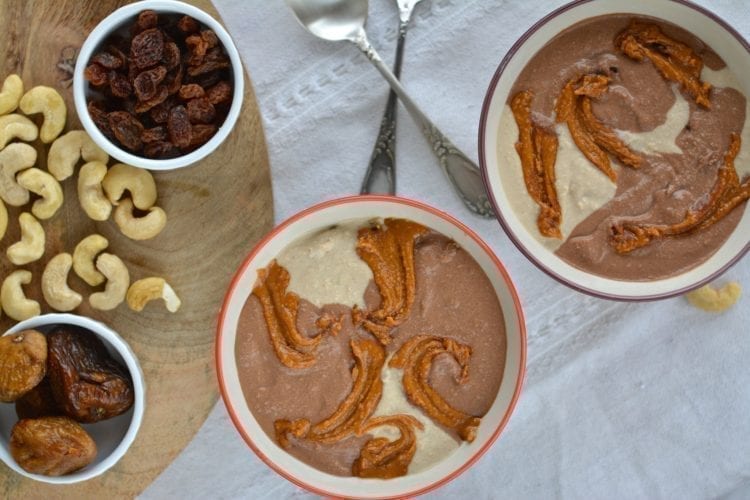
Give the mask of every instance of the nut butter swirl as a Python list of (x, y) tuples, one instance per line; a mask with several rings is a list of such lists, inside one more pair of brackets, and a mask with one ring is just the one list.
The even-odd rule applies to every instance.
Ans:
[(423, 410), (430, 418), (446, 427), (454, 429), (463, 440), (471, 442), (475, 439), (477, 430), (481, 419), (462, 412), (454, 408), (439, 395), (429, 384), (428, 380), (433, 361), (437, 356), (446, 353), (452, 356), (462, 370), (456, 382), (463, 383), (468, 379), (468, 362), (471, 355), (471, 347), (460, 343), (450, 338), (424, 335), (418, 335), (406, 341), (391, 359), (389, 366), (396, 368), (403, 369), (403, 387), (410, 402)]
[(673, 237), (688, 234), (708, 227), (719, 221), (740, 204), (750, 198), (750, 176), (746, 177), (741, 184), (734, 165), (734, 160), (739, 152), (741, 140), (738, 134), (732, 133), (730, 140), (730, 145), (724, 157), (724, 162), (718, 170), (717, 178), (708, 196), (708, 200), (699, 208), (688, 210), (682, 221), (672, 225), (662, 224), (645, 224), (632, 221), (623, 221), (617, 222), (611, 226), (610, 231), (611, 243), (618, 253), (627, 253), (650, 244), (654, 240), (666, 237)]
[(679, 83), (695, 100), (697, 104), (710, 108), (709, 96), (711, 88), (709, 83), (700, 81), (700, 77), (703, 65), (702, 59), (687, 45), (665, 35), (657, 25), (633, 20), (629, 26), (616, 37), (614, 43), (627, 56), (639, 62), (648, 58), (665, 79)]
[(404, 414), (374, 417), (367, 421), (360, 431), (361, 434), (377, 427), (386, 425), (396, 427), (400, 433), (400, 437), (393, 442), (385, 438), (374, 438), (366, 442), (352, 466), (352, 474), (357, 477), (387, 479), (406, 475), (410, 464), (416, 452), (417, 444), (415, 429), (424, 429), (422, 423), (412, 416)]
[(355, 307), (352, 313), (354, 324), (360, 324), (377, 338), (384, 346), (391, 342), (390, 330), (403, 322), (408, 316), (415, 297), (416, 278), (414, 260), (414, 251), (416, 239), (429, 231), (423, 226), (409, 220), (386, 218), (383, 225), (363, 228), (359, 230), (356, 252), (371, 269), (381, 297), (381, 303), (377, 310), (365, 312)]

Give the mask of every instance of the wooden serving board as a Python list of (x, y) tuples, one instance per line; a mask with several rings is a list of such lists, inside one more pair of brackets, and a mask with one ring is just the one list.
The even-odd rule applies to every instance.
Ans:
[[(41, 272), (49, 259), (61, 251), (71, 252), (82, 238), (97, 231), (111, 242), (108, 250), (125, 260), (133, 280), (152, 275), (163, 276), (171, 283), (183, 301), (179, 313), (169, 314), (160, 302), (150, 302), (142, 313), (131, 312), (125, 303), (109, 313), (92, 310), (85, 301), (93, 290), (71, 272), (69, 285), (84, 296), (84, 303), (74, 312), (100, 320), (118, 331), (136, 352), (146, 377), (146, 411), (140, 432), (128, 453), (113, 469), (98, 478), (71, 486), (52, 486), (25, 479), (0, 463), (0, 498), (46, 498), (131, 497), (143, 491), (195, 435), (218, 398), (213, 358), (214, 337), (218, 313), (231, 277), (254, 243), (273, 226), (272, 199), (267, 153), (258, 109), (250, 82), (246, 79), (243, 110), (234, 131), (219, 149), (199, 164), (180, 170), (154, 174), (159, 192), (157, 204), (166, 210), (169, 220), (163, 232), (153, 239), (137, 243), (122, 236), (113, 221), (91, 222), (79, 206), (76, 190), (77, 174), (63, 182), (65, 204), (53, 218), (43, 222), (47, 239), (45, 255), (37, 262), (23, 267), (32, 271), (34, 282), (25, 290), (42, 304), (43, 313), (52, 312), (40, 296)], [(64, 82), (72, 76), (58, 67), (81, 47), (85, 37), (101, 20), (126, 1), (110, 0), (0, 0), (0, 81), (13, 72), (20, 74), (27, 89), (39, 84), (55, 87), (64, 97), (68, 106), (68, 130), (81, 128), (73, 103), (72, 88)], [(5, 254), (5, 249), (20, 238), (17, 215), (30, 209), (29, 205), (19, 208), (9, 207), (9, 230), (0, 243), (0, 280), (14, 269)], [(189, 0), (217, 18), (219, 17), (209, 0)], [(3, 314), (0, 325), (2, 332), (13, 323)], [(37, 166), (46, 167), (46, 155), (41, 154)]]

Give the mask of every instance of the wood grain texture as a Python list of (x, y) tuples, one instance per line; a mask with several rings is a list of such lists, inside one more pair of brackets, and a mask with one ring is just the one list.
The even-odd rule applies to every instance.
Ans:
[[(164, 231), (154, 239), (136, 243), (122, 236), (112, 220), (96, 223), (87, 218), (77, 202), (76, 175), (63, 182), (66, 201), (54, 218), (43, 222), (47, 238), (45, 255), (40, 261), (23, 267), (32, 271), (35, 279), (26, 292), (41, 302), (43, 312), (52, 312), (43, 301), (39, 290), (41, 273), (48, 260), (61, 251), (71, 252), (83, 237), (98, 231), (110, 241), (109, 251), (121, 257), (130, 269), (131, 281), (154, 274), (166, 277), (184, 302), (178, 314), (168, 314), (160, 302), (150, 303), (142, 313), (131, 312), (125, 304), (110, 312), (93, 311), (86, 302), (74, 312), (90, 316), (111, 326), (127, 340), (137, 354), (146, 377), (147, 399), (143, 425), (130, 451), (113, 469), (96, 479), (75, 486), (51, 486), (24, 479), (0, 463), (0, 498), (47, 498), (132, 497), (146, 488), (194, 436), (218, 398), (213, 358), (213, 346), (217, 317), (227, 286), (242, 259), (273, 223), (271, 188), (267, 156), (260, 116), (250, 82), (246, 79), (243, 111), (234, 131), (218, 150), (197, 165), (177, 171), (154, 174), (160, 195), (157, 204), (167, 210), (168, 223)], [(64, 83), (71, 76), (57, 66), (63, 57), (78, 48), (95, 25), (123, 2), (114, 0), (0, 0), (0, 21), (5, 28), (0, 33), (0, 77), (19, 72), (27, 88), (41, 84), (55, 87), (64, 97), (68, 106), (68, 129), (81, 128), (73, 106), (72, 89)], [(18, 214), (29, 209), (29, 205), (19, 208), (9, 207), (9, 231), (0, 243), (0, 277), (4, 278), (14, 268), (5, 255), (5, 248), (19, 239)], [(71, 273), (69, 284), (86, 298), (93, 290)], [(194, 4), (219, 18), (209, 0), (192, 0)], [(3, 316), (0, 327), (5, 330), (12, 322)], [(46, 167), (46, 155), (41, 154), (37, 166)]]

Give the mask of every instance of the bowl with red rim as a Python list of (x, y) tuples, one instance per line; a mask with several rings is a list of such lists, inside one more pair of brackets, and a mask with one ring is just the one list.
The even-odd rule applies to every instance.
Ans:
[[(745, 205), (742, 218), (726, 241), (707, 260), (684, 272), (667, 278), (647, 281), (627, 281), (608, 278), (582, 270), (566, 262), (538, 241), (512, 207), (501, 172), (509, 166), (504, 163), (500, 137), (503, 131), (500, 125), (503, 110), (515, 81), (530, 59), (554, 37), (566, 29), (586, 19), (611, 14), (629, 14), (653, 17), (678, 26), (698, 37), (716, 52), (731, 68), (737, 77), (745, 95), (750, 97), (750, 45), (728, 24), (710, 11), (683, 0), (635, 0), (625, 3), (615, 0), (576, 0), (548, 14), (522, 35), (503, 58), (491, 79), (482, 108), (479, 130), (479, 160), (489, 197), (501, 226), (521, 252), (534, 264), (554, 279), (581, 292), (608, 299), (635, 301), (663, 299), (684, 293), (712, 281), (743, 257), (750, 247), (750, 205)], [(743, 134), (743, 150), (748, 151), (750, 139), (750, 121), (746, 119)], [(739, 165), (742, 150), (734, 165)]]
[[(302, 211), (280, 224), (255, 246), (241, 264), (229, 287), (219, 317), (216, 341), (216, 365), (221, 394), (235, 427), (251, 449), (270, 467), (289, 481), (316, 494), (336, 497), (395, 498), (421, 494), (443, 485), (470, 467), (496, 440), (507, 423), (518, 399), (525, 371), (526, 339), (524, 316), (514, 285), (502, 263), (492, 251), (473, 231), (451, 216), (424, 203), (397, 197), (369, 195), (336, 199), (319, 204)], [(288, 245), (302, 237), (343, 222), (388, 217), (405, 218), (426, 226), (452, 239), (471, 255), (489, 278), (503, 312), (507, 341), (507, 350), (502, 382), (491, 408), (483, 418), (475, 442), (462, 444), (458, 449), (428, 469), (401, 477), (385, 480), (338, 476), (325, 473), (297, 459), (282, 449), (260, 427), (246, 401), (240, 383), (235, 348), (240, 313), (249, 297), (257, 277), (257, 271), (265, 266)]]

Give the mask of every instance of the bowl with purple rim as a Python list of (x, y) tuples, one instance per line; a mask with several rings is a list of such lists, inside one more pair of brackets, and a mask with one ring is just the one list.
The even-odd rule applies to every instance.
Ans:
[[(626, 4), (613, 0), (578, 0), (553, 11), (535, 24), (520, 37), (501, 61), (490, 83), (484, 100), (479, 129), (479, 159), (487, 190), (501, 226), (521, 252), (533, 263), (550, 276), (573, 289), (603, 298), (637, 301), (662, 299), (684, 293), (716, 278), (738, 261), (750, 248), (750, 211), (747, 204), (737, 207), (739, 221), (716, 251), (699, 264), (669, 276), (635, 280), (617, 279), (594, 273), (575, 266), (562, 258), (538, 236), (537, 226), (528, 224), (529, 216), (518, 210), (512, 199), (521, 187), (526, 192), (519, 161), (517, 166), (508, 160), (518, 136), (509, 137), (518, 131), (511, 112), (509, 125), (507, 111), (513, 86), (532, 57), (560, 33), (583, 21), (600, 16), (618, 14), (656, 18), (656, 22), (674, 25), (698, 38), (714, 51), (727, 65), (737, 79), (731, 84), (745, 96), (750, 96), (750, 45), (729, 25), (710, 11), (681, 0), (635, 0)], [(741, 148), (734, 164), (741, 180), (750, 174), (750, 112), (747, 112), (741, 134)], [(725, 152), (716, 150), (716, 157), (723, 160)], [(590, 164), (592, 176), (598, 174), (597, 170)], [(750, 101), (745, 97), (745, 107), (750, 109)], [(565, 205), (563, 205), (563, 222), (565, 218)]]

